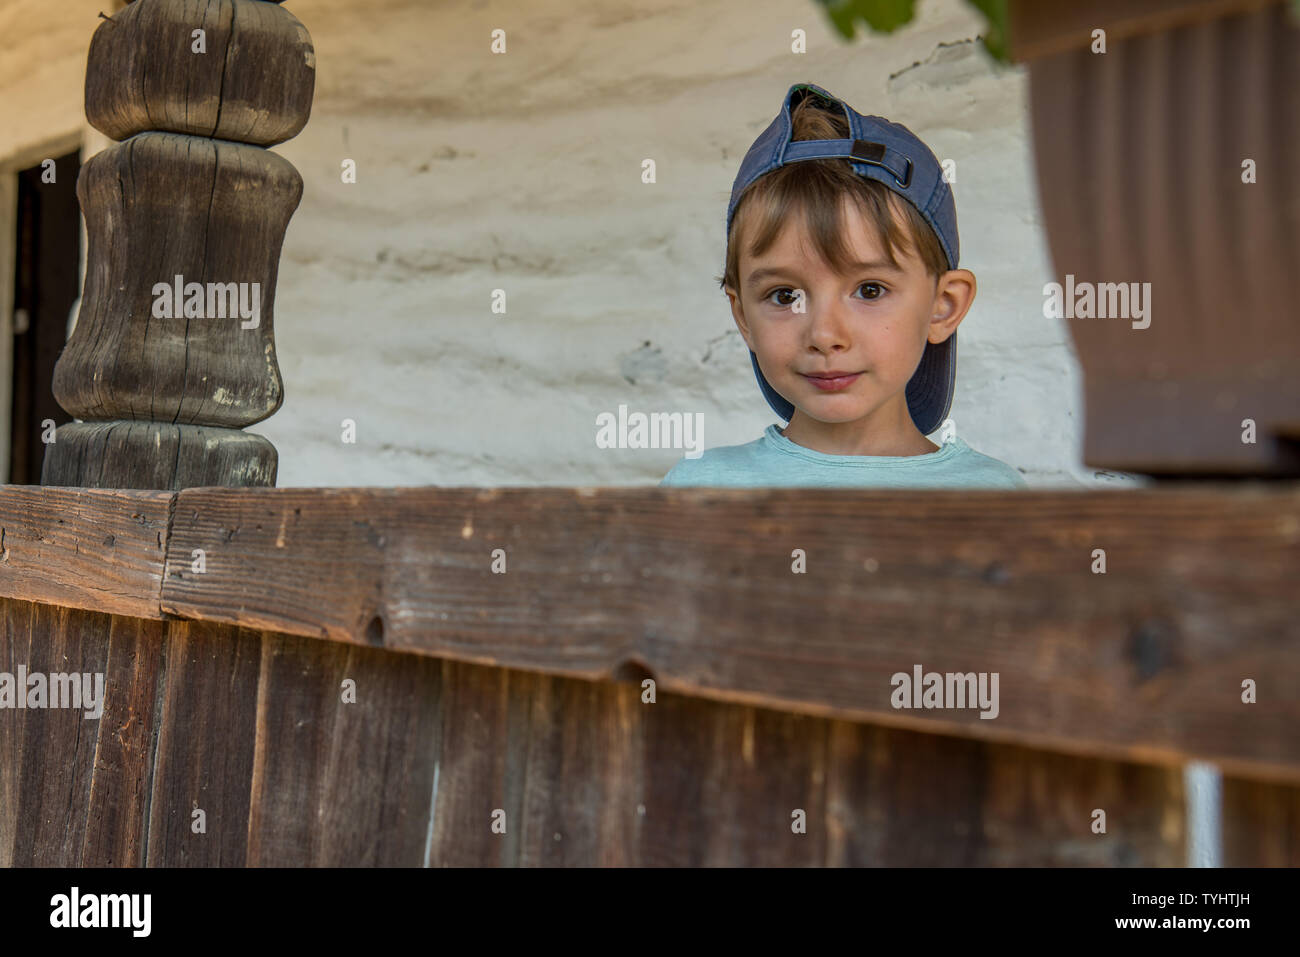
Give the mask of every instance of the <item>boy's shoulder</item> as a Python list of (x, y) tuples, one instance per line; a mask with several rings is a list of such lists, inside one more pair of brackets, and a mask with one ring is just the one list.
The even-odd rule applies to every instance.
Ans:
[(960, 466), (963, 472), (969, 475), (972, 483), (991, 488), (1027, 488), (1028, 484), (1017, 469), (1002, 461), (974, 449), (958, 438), (954, 438), (953, 442), (960, 443)]
[(735, 484), (736, 477), (749, 475), (760, 481), (762, 477), (762, 446), (766, 437), (762, 436), (748, 443), (706, 449), (696, 458), (684, 457), (673, 466), (660, 482), (659, 486), (683, 486), (725, 484)]

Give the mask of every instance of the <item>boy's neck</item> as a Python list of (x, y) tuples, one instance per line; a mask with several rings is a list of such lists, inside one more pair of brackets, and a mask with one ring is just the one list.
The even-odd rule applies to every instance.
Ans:
[[(872, 456), (911, 456), (928, 454), (938, 451), (940, 447), (929, 441), (916, 427), (903, 402), (902, 407), (902, 422), (896, 413), (878, 410), (875, 421), (861, 420), (843, 423), (824, 423), (805, 415), (796, 408), (790, 423), (779, 432), (794, 444), (826, 454)], [(880, 421), (883, 414), (889, 421)]]

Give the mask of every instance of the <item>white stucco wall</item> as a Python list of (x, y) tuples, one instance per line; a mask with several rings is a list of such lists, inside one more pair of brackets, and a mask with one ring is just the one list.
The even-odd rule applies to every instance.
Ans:
[[(1132, 482), (1082, 466), (1080, 377), (1063, 321), (1042, 318), (1042, 287), (1051, 277), (1035, 193), (1023, 71), (995, 68), (972, 42), (982, 21), (960, 0), (921, 0), (917, 22), (891, 36), (841, 41), (812, 0), (538, 0), (526, 3), (407, 0), (289, 0), (316, 43), (318, 75), (313, 116), (304, 133), (275, 149), (296, 165), (305, 180), (305, 195), (287, 233), (276, 296), (275, 328), (286, 399), (277, 415), (250, 428), (274, 441), (280, 453), (279, 485), (611, 485), (656, 483), (682, 451), (596, 448), (596, 415), (629, 411), (703, 413), (705, 447), (748, 442), (776, 419), (764, 403), (715, 276), (722, 270), (724, 210), (738, 163), (793, 81), (814, 81), (857, 107), (908, 124), (943, 159), (954, 159), (963, 265), (977, 273), (980, 294), (959, 332), (958, 388), (951, 417), (972, 446), (1021, 468), (1031, 486)], [(0, 0), (0, 162), (36, 141), (79, 126), (86, 45), (108, 0)], [(791, 30), (807, 30), (808, 53), (790, 52)], [(506, 30), (508, 53), (490, 53), (490, 32)], [(508, 314), (492, 314), (491, 291), (506, 290)], [(357, 184), (341, 183), (342, 159), (358, 163)], [(356, 445), (339, 440), (345, 417), (357, 423)], [(644, 158), (656, 160), (657, 183), (640, 182)]]

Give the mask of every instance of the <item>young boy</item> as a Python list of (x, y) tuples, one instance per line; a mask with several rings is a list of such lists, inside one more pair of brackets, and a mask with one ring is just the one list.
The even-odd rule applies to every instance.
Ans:
[(974, 450), (956, 436), (940, 447), (925, 438), (941, 426), (950, 408), (955, 378), (955, 333), (976, 295), (975, 276), (958, 267), (958, 239), (953, 194), (933, 153), (906, 128), (878, 117), (866, 117), (814, 84), (796, 84), (787, 91), (781, 112), (748, 150), (734, 184), (728, 209), (726, 267), (720, 282), (729, 299), (734, 320), (749, 347), (758, 385), (769, 404), (788, 424), (783, 430), (772, 424), (752, 443), (711, 449), (696, 459), (683, 458), (659, 483), (666, 486), (957, 487), (1013, 488), (1027, 486), (1014, 468)]

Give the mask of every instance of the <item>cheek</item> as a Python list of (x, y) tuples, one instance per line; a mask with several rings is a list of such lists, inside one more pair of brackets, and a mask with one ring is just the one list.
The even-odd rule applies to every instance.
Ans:
[(912, 325), (902, 317), (896, 317), (868, 327), (862, 332), (866, 343), (871, 350), (883, 356), (900, 356), (912, 351), (915, 338), (912, 333)]
[(784, 322), (764, 322), (755, 327), (755, 340), (765, 353), (772, 355), (787, 355), (798, 350), (799, 346), (799, 332), (794, 323)]
[(896, 377), (906, 379), (919, 361), (925, 346), (925, 332), (918, 334), (916, 325), (907, 318), (898, 316), (871, 328), (863, 332), (865, 351), (875, 358), (878, 370), (887, 378)]

